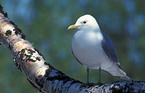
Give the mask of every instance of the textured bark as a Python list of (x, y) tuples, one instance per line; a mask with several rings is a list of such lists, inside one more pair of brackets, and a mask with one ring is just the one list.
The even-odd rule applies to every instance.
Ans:
[(87, 92), (85, 93), (92, 92), (94, 93), (99, 92), (106, 92), (110, 93), (114, 92), (145, 92), (145, 82), (141, 82), (137, 81), (135, 82), (131, 81), (127, 82), (128, 81), (123, 81), (105, 84), (100, 86), (96, 84), (90, 84), (88, 85), (77, 80), (75, 80), (69, 77), (60, 71), (51, 66), (50, 64), (45, 61), (43, 56), (39, 53), (39, 51), (35, 49), (27, 39), (26, 37), (18, 27), (11, 21), (7, 18), (7, 14), (3, 12), (2, 7), (0, 7), (0, 42), (9, 52), (12, 56), (15, 62), (16, 67), (22, 72), (24, 73), (28, 80), (32, 85), (35, 89), (41, 92), (48, 93), (78, 93), (78, 92), (82, 93)]

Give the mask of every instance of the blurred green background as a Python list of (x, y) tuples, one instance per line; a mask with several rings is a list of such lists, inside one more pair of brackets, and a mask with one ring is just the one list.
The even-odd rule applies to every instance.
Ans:
[[(73, 78), (81, 81), (86, 83), (86, 69), (77, 62), (73, 56), (71, 50), (71, 41), (74, 34), (76, 30), (67, 30), (68, 26), (75, 23), (76, 20), (81, 16), (85, 14), (90, 14), (94, 16), (97, 20), (103, 32), (105, 32), (112, 40), (119, 58), (121, 65), (122, 69), (126, 72), (128, 76), (137, 81), (145, 81), (145, 72), (144, 74), (145, 68), (144, 58), (145, 52), (145, 0), (36, 0), (0, 0), (1, 5), (4, 7), (4, 11), (8, 13), (8, 17), (21, 29), (28, 39), (33, 45), (36, 48), (43, 54), (47, 62), (48, 62), (54, 67), (62, 71), (67, 75)], [(15, 67), (14, 62), (11, 56), (6, 49), (2, 46), (0, 46), (0, 93), (39, 93), (34, 90), (26, 79), (23, 73), (22, 73)], [(109, 83), (120, 80), (120, 78), (114, 77), (104, 71), (102, 74), (102, 83)], [(91, 70), (90, 77), (90, 82), (98, 82), (98, 70)]]

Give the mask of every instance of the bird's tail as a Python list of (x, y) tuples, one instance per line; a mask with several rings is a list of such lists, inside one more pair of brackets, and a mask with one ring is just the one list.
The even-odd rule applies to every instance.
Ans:
[(124, 80), (131, 81), (132, 81), (132, 79), (126, 75), (126, 74), (123, 70), (119, 69), (120, 71), (120, 78)]
[(123, 70), (119, 69), (120, 74), (119, 72), (120, 75), (117, 75), (122, 79), (128, 81), (132, 81), (132, 79), (126, 75), (126, 74)]
[(120, 78), (128, 81), (132, 81), (133, 80), (129, 77), (125, 75), (126, 76), (120, 76)]
[(131, 81), (132, 81), (132, 79), (126, 75), (126, 73), (118, 67), (113, 66), (115, 67), (113, 68), (108, 70), (108, 72), (114, 76), (117, 76), (124, 80)]
[(126, 75), (126, 73), (122, 70), (120, 70), (122, 69), (115, 65), (110, 65), (110, 67), (106, 68), (104, 68), (102, 69), (108, 72), (114, 76), (120, 77), (121, 79), (129, 81), (132, 81), (132, 79)]

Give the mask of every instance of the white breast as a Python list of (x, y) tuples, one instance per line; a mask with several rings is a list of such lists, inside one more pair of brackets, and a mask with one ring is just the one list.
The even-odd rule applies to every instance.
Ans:
[(96, 69), (98, 69), (98, 65), (99, 66), (104, 62), (106, 62), (107, 58), (104, 53), (103, 48), (102, 50), (102, 45), (101, 43), (103, 39), (103, 37), (101, 33), (102, 32), (97, 31), (99, 32), (89, 31), (77, 31), (74, 36), (72, 40), (72, 50), (75, 56), (79, 61), (81, 64), (89, 68)]

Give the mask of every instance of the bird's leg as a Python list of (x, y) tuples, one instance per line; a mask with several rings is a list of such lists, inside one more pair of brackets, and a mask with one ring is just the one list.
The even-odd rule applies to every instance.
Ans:
[(89, 68), (87, 68), (87, 83), (89, 83)]
[(104, 84), (101, 83), (101, 66), (99, 66), (99, 82), (96, 84), (100, 86)]
[(101, 65), (99, 68), (99, 82), (97, 83), (101, 84)]

